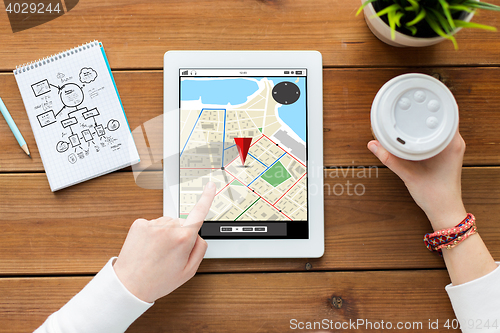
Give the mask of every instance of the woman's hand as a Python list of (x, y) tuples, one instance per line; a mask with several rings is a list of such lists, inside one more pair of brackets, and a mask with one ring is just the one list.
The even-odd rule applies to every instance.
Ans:
[(170, 293), (194, 276), (203, 258), (207, 248), (207, 244), (198, 234), (215, 196), (215, 185), (210, 182), (206, 187), (199, 201), (186, 219), (163, 217), (149, 221), (142, 219), (136, 220), (131, 227), (117, 260), (114, 265), (114, 269), (119, 279), (130, 292), (143, 301), (150, 303)]
[[(408, 161), (396, 157), (383, 148), (378, 141), (373, 140), (368, 143), (368, 147), (380, 160), (384, 164), (399, 176), (404, 182), (415, 201), (425, 211), (435, 231), (436, 230), (453, 227), (462, 221), (467, 215), (461, 196), (461, 174), (463, 157), (465, 150), (465, 142), (457, 131), (452, 141), (441, 153), (429, 159), (421, 161)], [(457, 246), (449, 250), (443, 248), (443, 256), (453, 285), (458, 285), (474, 280), (491, 272), (497, 267), (480, 236), (476, 233)]]
[(404, 182), (413, 198), (426, 214), (435, 230), (452, 227), (465, 218), (467, 214), (462, 201), (461, 192), (461, 173), (465, 146), (465, 142), (457, 131), (452, 141), (441, 153), (429, 159), (421, 161), (410, 161), (399, 158), (391, 154), (375, 140), (369, 142), (368, 147), (379, 159), (385, 165), (400, 177)]

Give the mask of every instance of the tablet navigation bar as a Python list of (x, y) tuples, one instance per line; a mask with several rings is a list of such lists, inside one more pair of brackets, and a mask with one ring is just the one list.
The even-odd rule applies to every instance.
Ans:
[(279, 77), (283, 76), (298, 77), (305, 77), (307, 73), (307, 69), (296, 68), (272, 69), (210, 69), (188, 68), (183, 68), (179, 70), (179, 75), (182, 77), (219, 77), (224, 76), (239, 77), (239, 76), (243, 77), (250, 76), (257, 77), (274, 76)]
[(267, 226), (221, 226), (220, 228), (220, 232), (234, 232), (238, 233), (239, 232), (267, 232)]
[[(249, 222), (240, 224), (228, 221), (210, 221), (203, 224), (201, 231), (201, 237), (221, 237), (225, 238), (230, 237), (242, 237), (246, 236), (251, 237), (286, 237), (288, 234), (288, 229), (287, 222)], [(296, 224), (304, 223), (305, 230), (300, 231), (303, 234), (307, 234), (307, 222), (297, 222)]]

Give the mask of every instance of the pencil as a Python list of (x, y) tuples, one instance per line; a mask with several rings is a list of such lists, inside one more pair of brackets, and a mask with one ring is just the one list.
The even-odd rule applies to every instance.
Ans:
[(27, 145), (23, 137), (14, 121), (6, 107), (1, 98), (0, 99), (0, 111), (5, 119), (12, 132), (17, 140), (20, 146), (27, 155), (31, 158), (31, 156)]

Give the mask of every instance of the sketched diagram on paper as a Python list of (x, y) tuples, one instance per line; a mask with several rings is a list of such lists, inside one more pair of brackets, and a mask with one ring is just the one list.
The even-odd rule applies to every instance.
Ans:
[(34, 95), (39, 101), (36, 107), (40, 112), (36, 117), (42, 130), (49, 128), (54, 131), (55, 124), (59, 124), (60, 140), (54, 143), (54, 148), (58, 153), (67, 155), (68, 162), (72, 164), (92, 154), (97, 154), (104, 149), (118, 150), (121, 146), (112, 133), (120, 128), (119, 120), (111, 119), (106, 119), (104, 112), (95, 106), (99, 100), (99, 93), (104, 87), (92, 86), (99, 74), (91, 67), (82, 67), (79, 72), (79, 76), (76, 81), (72, 76), (66, 77), (65, 73), (57, 73), (56, 78), (58, 84), (54, 84), (45, 79), (31, 85)]

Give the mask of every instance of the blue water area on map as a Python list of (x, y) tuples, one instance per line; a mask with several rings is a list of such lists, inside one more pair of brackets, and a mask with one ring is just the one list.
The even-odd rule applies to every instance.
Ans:
[(213, 80), (195, 80), (185, 79), (181, 81), (181, 101), (188, 101), (199, 100), (201, 96), (202, 104), (228, 105), (226, 104), (236, 105), (241, 104), (246, 102), (248, 97), (255, 93), (259, 88), (257, 82), (243, 78), (231, 79), (218, 79), (214, 78)]

